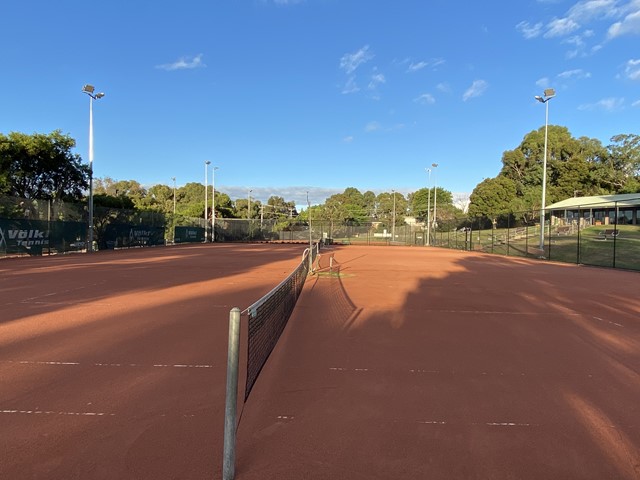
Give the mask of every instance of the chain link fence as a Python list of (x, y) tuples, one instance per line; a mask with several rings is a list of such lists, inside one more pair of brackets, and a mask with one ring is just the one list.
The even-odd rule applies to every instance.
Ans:
[[(288, 242), (311, 243), (322, 241), (327, 244), (390, 245), (433, 246), (511, 256), (526, 257), (589, 265), (640, 270), (640, 196), (621, 202), (604, 202), (574, 206), (548, 212), (541, 231), (540, 223), (525, 220), (535, 217), (531, 212), (516, 212), (508, 214), (441, 218), (429, 225), (419, 221), (392, 226), (380, 222), (360, 223), (342, 223), (312, 219), (311, 226), (295, 219), (238, 219), (220, 218), (207, 222), (203, 219), (157, 212), (98, 207), (94, 209), (94, 232), (98, 249), (209, 241), (217, 242)], [(53, 201), (0, 197), (0, 256), (52, 254), (86, 250), (88, 214), (86, 205)]]

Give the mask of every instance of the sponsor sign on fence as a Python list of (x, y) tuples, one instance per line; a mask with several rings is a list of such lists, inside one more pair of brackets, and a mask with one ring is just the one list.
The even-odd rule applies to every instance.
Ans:
[(204, 228), (200, 227), (176, 226), (174, 232), (174, 243), (191, 243), (204, 242), (205, 235)]
[(100, 247), (110, 249), (161, 245), (165, 245), (164, 236), (164, 228), (160, 227), (153, 227), (142, 225), (120, 224), (111, 224), (106, 227), (103, 237), (100, 240)]
[(84, 248), (84, 238), (86, 234), (86, 224), (79, 222), (51, 222), (39, 220), (11, 219), (0, 219), (0, 252), (7, 254), (19, 254), (40, 255), (44, 253), (60, 253)]

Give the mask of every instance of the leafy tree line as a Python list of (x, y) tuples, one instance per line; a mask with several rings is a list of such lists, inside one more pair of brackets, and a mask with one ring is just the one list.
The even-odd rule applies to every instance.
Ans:
[(0, 194), (32, 199), (74, 200), (80, 199), (89, 186), (89, 166), (83, 164), (80, 156), (70, 151), (76, 146), (75, 140), (57, 130), (49, 134), (36, 134), (30, 135), (14, 132), (6, 136), (0, 133)]
[[(244, 198), (232, 200), (225, 192), (215, 191), (215, 214), (217, 218), (231, 218), (276, 219), (287, 222), (297, 216), (299, 221), (320, 220), (334, 224), (376, 222), (385, 226), (404, 223), (405, 217), (412, 216), (423, 222), (429, 216), (433, 221), (437, 206), (437, 222), (450, 221), (464, 214), (455, 206), (451, 192), (444, 189), (420, 189), (407, 195), (392, 191), (376, 194), (372, 191), (360, 192), (357, 188), (349, 187), (343, 192), (327, 198), (323, 204), (314, 206), (298, 215), (294, 203), (279, 196), (271, 196), (265, 204)], [(605, 146), (598, 140), (585, 137), (574, 138), (566, 127), (549, 125), (548, 132), (547, 177), (547, 205), (571, 196), (640, 192), (640, 135), (624, 134), (613, 136), (609, 145)], [(72, 152), (76, 144), (74, 139), (57, 130), (49, 134), (26, 134), (13, 132), (7, 135), (0, 134), (0, 194), (31, 199), (48, 199), (60, 201), (84, 201), (89, 187), (90, 170), (79, 155)], [(539, 213), (541, 198), (544, 145), (544, 127), (527, 134), (517, 148), (503, 153), (501, 170), (495, 178), (486, 179), (476, 186), (470, 198), (469, 216), (483, 216), (496, 220), (516, 216), (524, 223), (535, 221)], [(175, 189), (170, 185), (156, 185), (146, 188), (134, 180), (115, 180), (108, 178), (94, 179), (94, 203), (96, 207), (103, 206), (187, 217), (204, 218), (204, 185), (193, 182)], [(213, 206), (209, 203), (207, 214), (211, 219)], [(212, 187), (208, 186), (208, 196), (210, 200)]]
[[(438, 206), (438, 217), (442, 218), (461, 213), (452, 205), (452, 193), (441, 188), (434, 190), (421, 189), (406, 196), (398, 192), (385, 192), (377, 195), (370, 191), (362, 193), (356, 188), (350, 187), (340, 194), (333, 195), (322, 204), (313, 207), (299, 216), (293, 201), (288, 201), (279, 196), (271, 196), (265, 204), (256, 199), (249, 202), (247, 198), (232, 200), (227, 193), (215, 190), (215, 218), (232, 218), (275, 219), (288, 222), (297, 217), (297, 221), (308, 221), (310, 212), (312, 219), (340, 223), (350, 222), (358, 224), (376, 222), (389, 226), (394, 218), (399, 226), (409, 214), (423, 220), (426, 216), (429, 202), (433, 213), (435, 202)], [(75, 145), (75, 140), (57, 130), (49, 134), (32, 134), (12, 133), (7, 136), (0, 134), (0, 194), (31, 199), (51, 199), (65, 201), (84, 201), (88, 191), (90, 174), (88, 165), (83, 164), (80, 156), (71, 152)], [(117, 180), (108, 177), (94, 179), (94, 206), (112, 209), (126, 209), (185, 217), (204, 218), (204, 185), (193, 182), (174, 189), (171, 185), (156, 185), (146, 188), (135, 180)], [(207, 216), (211, 219), (213, 206), (210, 202), (207, 208)], [(211, 202), (212, 186), (208, 186), (208, 198)]]
[[(611, 137), (609, 145), (604, 146), (599, 140), (585, 137), (574, 138), (565, 126), (548, 125), (546, 206), (569, 197), (630, 193), (640, 192), (640, 136), (632, 134), (622, 134)], [(527, 134), (518, 147), (503, 153), (501, 170), (495, 178), (486, 179), (476, 186), (470, 197), (469, 215), (474, 216), (484, 216), (498, 222), (511, 215), (525, 224), (539, 219), (539, 211), (541, 206), (545, 131), (543, 127)]]
[(349, 187), (343, 193), (335, 194), (328, 198), (324, 204), (310, 207), (307, 211), (301, 213), (301, 217), (307, 220), (310, 214), (312, 220), (321, 220), (329, 223), (332, 230), (335, 225), (347, 223), (358, 225), (374, 222), (387, 227), (392, 226), (395, 218), (395, 226), (404, 224), (407, 217), (414, 217), (418, 221), (426, 221), (428, 217), (427, 212), (429, 208), (430, 219), (434, 220), (434, 210), (438, 220), (451, 218), (461, 215), (462, 211), (453, 205), (453, 196), (451, 192), (440, 187), (430, 189), (424, 188), (409, 194), (405, 197), (402, 193), (393, 191), (376, 194), (372, 191), (360, 192), (357, 188)]

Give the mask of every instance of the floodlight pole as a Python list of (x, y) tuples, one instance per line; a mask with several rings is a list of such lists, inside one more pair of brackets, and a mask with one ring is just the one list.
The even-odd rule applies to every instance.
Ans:
[(547, 157), (548, 131), (548, 114), (549, 110), (548, 105), (548, 101), (555, 96), (555, 90), (550, 88), (545, 90), (543, 96), (535, 96), (535, 99), (544, 104), (545, 104), (545, 138), (544, 143), (543, 164), (542, 187), (541, 205), (540, 214), (540, 232), (539, 249), (544, 251), (544, 225), (545, 219), (546, 197)]
[(391, 242), (393, 243), (395, 240), (395, 233), (396, 213), (396, 201), (395, 190), (392, 190), (393, 197), (392, 228), (392, 237)]
[(208, 239), (208, 167), (211, 163), (208, 159), (203, 163), (205, 163), (205, 187), (204, 196), (205, 200), (204, 205), (205, 203), (204, 214), (204, 230), (205, 228), (204, 242), (207, 243)]
[(93, 198), (93, 159), (94, 155), (93, 140), (93, 101), (102, 98), (105, 94), (101, 92), (94, 94), (95, 90), (94, 86), (89, 84), (85, 84), (82, 89), (82, 92), (87, 94), (90, 98), (89, 132), (89, 174), (90, 178), (89, 193), (89, 202), (88, 239), (88, 243), (87, 250), (89, 253), (93, 252), (93, 240), (94, 236), (93, 215), (94, 211)]
[(309, 262), (308, 273), (309, 275), (313, 274), (313, 246), (312, 237), (311, 218), (311, 214), (309, 196), (308, 190), (307, 192), (308, 217), (309, 229)]
[(213, 243), (215, 240), (215, 171), (219, 169), (220, 168), (215, 166), (213, 167), (212, 168), (212, 227), (211, 242)]
[(430, 222), (431, 224), (430, 215), (430, 199), (431, 183), (430, 179), (431, 173), (431, 169), (427, 168), (425, 168), (425, 170), (428, 174), (428, 197), (427, 218), (427, 245), (430, 245)]
[[(434, 172), (434, 209), (433, 220), (434, 240), (436, 236), (437, 220), (437, 188), (435, 174), (435, 170)], [(438, 163), (432, 163), (432, 166), (434, 169), (438, 167)]]
[(173, 183), (173, 214), (175, 218), (176, 210), (176, 177), (172, 177)]

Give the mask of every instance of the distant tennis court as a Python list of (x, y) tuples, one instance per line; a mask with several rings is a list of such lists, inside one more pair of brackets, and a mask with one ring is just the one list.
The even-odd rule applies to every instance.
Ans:
[[(316, 274), (308, 277), (289, 323), (257, 379), (243, 410), (237, 433), (236, 479), (420, 479), (519, 478), (639, 479), (640, 472), (640, 302), (637, 273), (549, 263), (432, 248), (347, 246), (322, 249)], [(85, 479), (221, 479), (224, 389), (229, 311), (233, 306), (244, 308), (268, 292), (299, 265), (304, 245), (232, 245), (194, 246), (0, 262), (0, 374), (3, 382), (0, 391), (0, 478)]]

